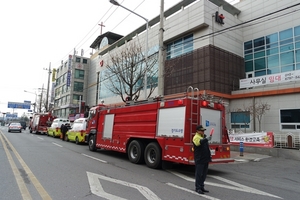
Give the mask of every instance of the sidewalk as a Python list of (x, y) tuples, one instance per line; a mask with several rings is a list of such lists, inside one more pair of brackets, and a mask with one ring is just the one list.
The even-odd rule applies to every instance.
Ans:
[(241, 152), (235, 151), (231, 151), (231, 156), (235, 161), (236, 162), (247, 162), (251, 161), (258, 162), (262, 159), (268, 158), (271, 157), (271, 156), (260, 154), (253, 153), (243, 152), (242, 157), (240, 153)]
[(239, 147), (240, 146), (231, 146), (231, 157), (237, 160), (242, 159), (240, 160), (246, 161), (244, 160), (254, 161), (258, 161), (265, 158), (274, 157), (278, 157), (287, 159), (298, 160), (300, 161), (300, 150), (296, 149), (292, 149), (274, 148), (250, 147), (248, 146), (244, 147), (244, 149), (243, 156), (240, 156)]

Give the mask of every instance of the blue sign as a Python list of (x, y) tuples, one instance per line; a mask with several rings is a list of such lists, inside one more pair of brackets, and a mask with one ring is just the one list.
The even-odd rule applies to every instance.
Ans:
[(7, 113), (6, 116), (6, 118), (17, 118), (18, 116), (16, 113), (12, 114), (11, 113)]
[(24, 103), (12, 102), (8, 102), (8, 108), (19, 109), (30, 109), (31, 105), (30, 103)]

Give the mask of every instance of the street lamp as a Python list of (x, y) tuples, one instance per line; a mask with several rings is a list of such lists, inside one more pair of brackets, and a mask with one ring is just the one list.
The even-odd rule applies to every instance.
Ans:
[[(148, 19), (147, 19), (144, 17), (125, 7), (120, 4), (115, 0), (110, 0), (108, 1), (114, 5), (119, 6), (138, 16), (145, 20), (146, 22), (146, 37), (145, 54), (145, 58), (146, 68), (147, 70), (147, 66), (148, 52), (148, 25), (149, 27)], [(147, 98), (147, 74), (145, 70), (145, 82), (144, 87), (145, 97), (145, 101)]]
[(36, 107), (37, 95), (35, 91), (35, 93), (24, 90), (24, 92), (28, 93), (35, 94), (35, 103), (33, 104), (34, 106), (34, 114), (36, 111)]

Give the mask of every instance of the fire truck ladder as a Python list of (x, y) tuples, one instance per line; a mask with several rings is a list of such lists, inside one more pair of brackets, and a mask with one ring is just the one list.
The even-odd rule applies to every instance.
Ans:
[[(199, 121), (199, 114), (200, 110), (199, 101), (199, 90), (198, 88), (194, 88), (191, 86), (189, 86), (187, 90), (187, 97), (191, 99), (191, 111), (190, 122), (191, 120), (190, 127), (190, 137), (192, 140), (193, 128), (194, 127), (196, 127), (198, 125)], [(195, 93), (196, 91), (196, 95), (195, 97)]]

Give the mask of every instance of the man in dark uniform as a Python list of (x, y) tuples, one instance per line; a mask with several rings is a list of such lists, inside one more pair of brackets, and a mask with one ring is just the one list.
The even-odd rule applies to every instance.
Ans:
[(211, 154), (208, 141), (211, 140), (211, 134), (210, 136), (206, 138), (206, 136), (204, 133), (205, 129), (202, 125), (198, 125), (196, 128), (196, 133), (194, 137), (193, 138), (194, 150), (195, 170), (195, 189), (197, 193), (202, 194), (209, 191), (204, 188), (204, 184), (207, 175), (209, 162), (211, 162)]
[(62, 138), (61, 138), (64, 142), (66, 134), (69, 129), (68, 126), (67, 122), (64, 126), (64, 124), (61, 125), (61, 128)]

